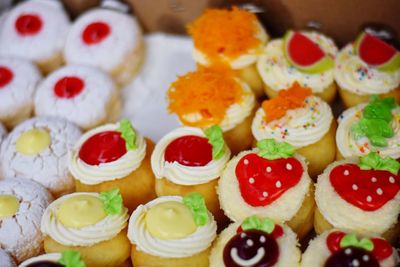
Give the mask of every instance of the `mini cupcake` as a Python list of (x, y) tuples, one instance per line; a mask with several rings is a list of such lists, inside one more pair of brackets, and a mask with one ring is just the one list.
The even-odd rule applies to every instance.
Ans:
[(0, 250), (0, 262), (2, 265), (2, 267), (15, 267), (17, 266), (12, 258), (8, 253), (1, 249)]
[(196, 72), (190, 72), (185, 75), (180, 77), (170, 85), (167, 95), (169, 102), (168, 108), (170, 112), (177, 114), (181, 123), (186, 126), (198, 127), (204, 129), (208, 128), (214, 125), (219, 125), (222, 129), (224, 133), (224, 139), (234, 155), (246, 149), (250, 148), (253, 140), (250, 127), (252, 118), (256, 107), (255, 98), (251, 90), (246, 84), (236, 77), (234, 72), (224, 67), (219, 66), (217, 67), (200, 67)]
[(33, 108), (33, 96), (36, 90), (37, 85), (41, 78), (41, 74), (34, 64), (29, 61), (22, 59), (4, 57), (0, 57), (0, 120), (7, 128), (11, 128), (23, 121), (31, 116)]
[[(41, 218), (46, 208), (53, 200), (50, 194), (46, 189), (36, 182), (20, 178), (6, 179), (0, 181), (0, 247), (10, 254), (18, 263), (35, 256), (42, 252), (43, 248), (43, 236), (39, 228)], [(4, 262), (0, 252), (0, 262), (2, 267)]]
[(265, 216), (270, 218), (279, 223), (285, 222), (298, 234), (299, 238), (303, 237), (312, 229), (313, 223), (314, 202), (313, 191), (313, 184), (307, 172), (307, 166), (303, 157), (296, 155), (293, 147), (286, 143), (278, 143), (271, 139), (266, 139), (258, 142), (258, 147), (250, 151), (246, 151), (242, 152), (231, 160), (224, 171), (219, 181), (217, 191), (219, 195), (220, 204), (226, 215), (234, 222), (239, 222), (252, 215)]
[(325, 267), (348, 266), (373, 267), (371, 266), (384, 267), (393, 267), (398, 266), (399, 260), (398, 254), (395, 249), (388, 242), (381, 238), (377, 237), (368, 237), (360, 238), (355, 234), (335, 229), (330, 231), (325, 232), (311, 241), (307, 249), (302, 256), (302, 267)]
[(345, 229), (356, 233), (369, 235), (374, 234), (382, 235), (388, 240), (394, 240), (398, 236), (400, 229), (397, 219), (400, 213), (400, 177), (398, 174), (400, 167), (400, 163), (391, 158), (381, 158), (376, 152), (372, 152), (366, 156), (339, 161), (332, 163), (318, 178), (315, 198), (317, 206), (314, 221), (314, 225), (316, 233), (321, 233), (326, 230), (333, 228)]
[(276, 267), (298, 267), (300, 262), (301, 253), (298, 244), (296, 235), (290, 228), (284, 225), (275, 224), (272, 220), (267, 218), (261, 219), (255, 215), (247, 218), (241, 223), (233, 223), (221, 233), (214, 243), (210, 257), (210, 267), (244, 267), (248, 266), (257, 267), (267, 266)]
[(320, 33), (314, 32), (304, 32), (306, 31), (297, 32), (289, 31), (282, 39), (272, 40), (266, 47), (264, 52), (259, 58), (257, 64), (257, 69), (263, 80), (266, 94), (271, 98), (277, 96), (279, 91), (287, 88), (291, 86), (296, 82), (302, 86), (311, 88), (313, 94), (318, 96), (327, 102), (332, 102), (336, 94), (336, 85), (334, 81), (334, 59), (338, 51), (333, 41)]
[(70, 155), (69, 162), (69, 170), (75, 179), (76, 191), (81, 192), (98, 192), (107, 191), (114, 188), (119, 188), (123, 198), (124, 204), (131, 212), (139, 205), (147, 202), (156, 197), (154, 187), (155, 179), (151, 169), (150, 157), (154, 146), (150, 140), (146, 139), (141, 135), (135, 131), (129, 121), (125, 119), (118, 123), (103, 125), (88, 132), (83, 135), (76, 144)]
[(126, 234), (126, 229), (128, 218), (128, 209), (123, 207), (122, 198), (117, 189), (99, 194), (97, 193), (75, 193), (64, 196), (54, 201), (46, 210), (42, 218), (41, 225), (41, 230), (45, 236), (44, 245), (46, 253), (59, 253), (66, 250), (73, 250), (79, 252), (87, 267), (95, 267), (118, 266), (123, 263), (129, 258), (130, 248), (130, 244)]
[(307, 158), (310, 177), (314, 178), (324, 170), (326, 166), (334, 160), (336, 152), (335, 137), (336, 126), (330, 106), (318, 97), (312, 96), (310, 88), (303, 88), (296, 83), (288, 89), (280, 91), (278, 96), (270, 100), (263, 101), (261, 108), (257, 111), (252, 124), (252, 133), (257, 141), (267, 138), (272, 138), (278, 141), (284, 141), (295, 147), (297, 152)]
[(204, 267), (209, 267), (209, 254), (212, 243), (216, 236), (217, 226), (212, 215), (207, 209), (202, 195), (198, 193), (192, 193), (182, 198), (179, 196), (168, 196), (160, 197), (144, 205), (139, 206), (132, 215), (129, 222), (128, 233), (128, 237), (132, 244), (132, 251), (131, 258), (134, 266), (144, 266), (183, 267), (191, 266)]
[(361, 156), (366, 155), (370, 152), (376, 152), (383, 156), (389, 156), (396, 159), (400, 158), (400, 106), (395, 104), (394, 98), (389, 98), (381, 99), (374, 97), (368, 103), (360, 104), (345, 111), (338, 119), (338, 128), (336, 133), (337, 155), (337, 159), (341, 159), (356, 156)]
[(0, 27), (0, 54), (20, 58), (24, 58), (35, 62), (39, 67), (43, 73), (49, 73), (63, 64), (62, 52), (69, 29), (70, 23), (67, 15), (62, 6), (61, 1), (41, 0), (30, 0), (22, 3), (18, 5), (8, 13)]
[(82, 260), (78, 251), (68, 250), (70, 251), (64, 251), (61, 253), (53, 253), (41, 255), (30, 259), (20, 264), (18, 267), (84, 267), (86, 266), (83, 260)]
[(258, 97), (264, 95), (263, 90), (263, 84), (256, 68), (256, 62), (264, 46), (269, 38), (263, 27), (258, 20), (254, 13), (234, 7), (230, 10), (218, 9), (208, 9), (198, 18), (188, 26), (188, 33), (192, 36), (194, 43), (194, 50), (193, 54), (195, 61), (199, 64), (206, 66), (217, 63), (228, 64), (232, 69), (237, 70), (241, 78), (248, 83)]
[(39, 116), (56, 116), (63, 117), (80, 126), (83, 130), (87, 130), (108, 122), (116, 121), (119, 117), (121, 110), (121, 103), (118, 92), (112, 79), (107, 74), (100, 70), (95, 68), (75, 65), (69, 65), (50, 74), (41, 84), (38, 88), (35, 98), (35, 113)]
[(0, 123), (0, 147), (3, 140), (4, 140), (7, 134), (7, 132), (4, 126)]
[(74, 187), (73, 179), (68, 170), (68, 153), (81, 135), (79, 128), (75, 125), (63, 119), (54, 117), (37, 117), (24, 122), (16, 127), (6, 138), (2, 144), (0, 152), (0, 172), (4, 178), (18, 177), (30, 179), (37, 181), (45, 187), (56, 197), (73, 191)]

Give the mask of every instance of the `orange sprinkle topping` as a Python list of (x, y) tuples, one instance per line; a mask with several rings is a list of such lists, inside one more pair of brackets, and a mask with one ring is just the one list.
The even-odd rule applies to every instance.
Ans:
[(286, 90), (280, 90), (278, 96), (270, 100), (266, 100), (262, 103), (262, 107), (266, 115), (264, 119), (267, 123), (272, 121), (278, 119), (282, 118), (286, 113), (289, 110), (305, 106), (304, 102), (306, 98), (312, 94), (311, 88), (303, 87), (296, 81), (291, 87)]
[[(167, 95), (169, 102), (168, 108), (170, 112), (177, 114), (182, 122), (187, 126), (206, 127), (212, 125), (219, 124), (225, 116), (227, 110), (232, 104), (237, 103), (241, 100), (243, 93), (242, 87), (235, 79), (235, 72), (226, 67), (220, 66), (215, 66), (211, 67), (200, 67), (196, 72), (190, 72), (183, 76), (178, 77), (176, 81), (171, 84), (168, 90)], [(195, 121), (189, 121), (186, 116), (190, 114), (197, 114), (201, 114), (201, 118)]]
[(212, 62), (218, 62), (220, 53), (229, 58), (235, 58), (245, 53), (249, 50), (257, 47), (262, 42), (256, 37), (257, 29), (257, 18), (254, 14), (236, 7), (231, 10), (217, 9), (208, 9), (197, 19), (188, 25), (188, 32), (192, 37), (196, 48), (207, 55)]

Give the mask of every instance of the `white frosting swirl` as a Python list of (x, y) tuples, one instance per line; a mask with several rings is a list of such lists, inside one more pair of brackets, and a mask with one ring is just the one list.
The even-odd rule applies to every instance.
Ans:
[(165, 258), (180, 258), (189, 257), (199, 253), (207, 249), (212, 243), (216, 236), (217, 225), (211, 213), (209, 213), (209, 220), (207, 224), (203, 226), (199, 226), (195, 232), (185, 238), (173, 240), (162, 240), (153, 236), (147, 231), (145, 222), (146, 212), (152, 207), (160, 203), (173, 201), (182, 202), (182, 197), (176, 196), (166, 196), (155, 199), (144, 205), (140, 205), (133, 213), (129, 221), (128, 234), (128, 238), (130, 239), (131, 243), (136, 245), (138, 250), (146, 253), (152, 255)]
[(137, 148), (133, 150), (129, 150), (121, 157), (115, 161), (104, 163), (97, 165), (89, 165), (79, 158), (79, 152), (82, 145), (91, 137), (96, 134), (107, 131), (117, 131), (119, 127), (120, 123), (114, 124), (107, 124), (94, 129), (85, 133), (76, 144), (75, 147), (70, 155), (69, 164), (69, 169), (73, 176), (81, 182), (90, 185), (98, 184), (106, 181), (110, 181), (122, 178), (126, 176), (138, 168), (141, 164), (146, 154), (146, 139), (136, 131), (136, 142)]
[(63, 225), (57, 218), (56, 214), (59, 207), (65, 200), (78, 196), (90, 196), (99, 197), (99, 193), (75, 193), (66, 195), (56, 200), (48, 206), (42, 218), (41, 225), (41, 232), (49, 236), (54, 240), (63, 245), (68, 246), (85, 246), (85, 247), (94, 245), (103, 241), (110, 240), (120, 233), (127, 225), (128, 217), (128, 211), (125, 207), (120, 214), (114, 215), (109, 215), (100, 221), (93, 225), (80, 228), (71, 228)]
[(62, 256), (61, 253), (48, 253), (50, 254), (45, 254), (35, 257), (29, 259), (20, 264), (18, 267), (26, 267), (31, 264), (43, 261), (47, 261), (56, 263), (60, 260)]
[(162, 138), (157, 144), (151, 157), (151, 165), (154, 173), (157, 179), (165, 178), (176, 184), (185, 185), (192, 185), (203, 184), (215, 179), (220, 176), (227, 163), (230, 158), (230, 149), (225, 144), (225, 151), (222, 157), (216, 160), (213, 159), (204, 166), (187, 166), (183, 165), (178, 162), (167, 162), (164, 157), (165, 151), (169, 144), (180, 137), (191, 135), (207, 138), (201, 129), (189, 127), (183, 127), (174, 130)]
[(359, 95), (378, 94), (382, 94), (387, 93), (400, 85), (400, 69), (394, 72), (383, 72), (365, 63), (356, 55), (352, 44), (347, 44), (339, 53), (336, 58), (334, 75), (337, 83), (343, 89)]

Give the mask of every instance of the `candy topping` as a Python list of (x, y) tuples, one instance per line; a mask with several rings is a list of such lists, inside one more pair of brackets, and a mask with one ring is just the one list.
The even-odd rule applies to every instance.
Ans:
[[(285, 142), (277, 142), (273, 139), (264, 139), (257, 142), (257, 147), (259, 150), (258, 155), (259, 155), (264, 158), (271, 160), (282, 158), (288, 158), (293, 156), (295, 152), (295, 149), (289, 144)], [(286, 169), (288, 170), (292, 170), (293, 166), (289, 163), (286, 164)], [(272, 168), (267, 166), (267, 169), (269, 168), (269, 170)], [(270, 171), (267, 170), (268, 173)]]
[(193, 218), (197, 226), (203, 226), (207, 224), (209, 220), (208, 210), (206, 206), (204, 198), (200, 193), (194, 192), (187, 195), (183, 198), (183, 203), (191, 210)]
[[(380, 157), (378, 153), (374, 152), (370, 152), (368, 155), (361, 157), (358, 165), (359, 165), (360, 169), (365, 170), (371, 170), (369, 169), (378, 170), (383, 170), (388, 171), (395, 175), (397, 175), (398, 172), (400, 168), (400, 163), (396, 160), (390, 157), (386, 157), (384, 158)], [(374, 176), (373, 178), (371, 178), (372, 182), (376, 182), (377, 180)]]
[(40, 32), (41, 28), (42, 30), (43, 23), (39, 15), (33, 14), (23, 14), (18, 17), (15, 23), (15, 26), (18, 33), (23, 36), (30, 36), (35, 35)]
[(33, 128), (24, 132), (20, 135), (16, 141), (16, 150), (20, 153), (26, 156), (34, 156), (38, 154), (50, 146), (51, 142), (51, 137), (48, 131), (44, 129), (38, 128)]
[[(48, 261), (37, 261), (39, 262), (34, 262), (26, 266), (27, 267), (65, 267), (65, 265), (59, 263)], [(72, 267), (71, 264), (70, 266)]]
[(14, 76), (13, 72), (8, 68), (4, 66), (0, 66), (0, 90), (2, 89), (12, 81)]
[(129, 152), (129, 150), (133, 150), (137, 149), (136, 140), (136, 133), (132, 125), (128, 119), (123, 119), (120, 121), (120, 125), (118, 129), (121, 133), (121, 136), (125, 141), (126, 148)]
[(275, 223), (270, 219), (269, 218), (261, 219), (258, 217), (254, 215), (254, 216), (249, 217), (244, 220), (241, 226), (242, 230), (249, 230), (253, 229), (263, 231), (269, 234), (271, 234), (275, 228)]
[(325, 263), (324, 267), (335, 267), (339, 266), (348, 267), (380, 267), (379, 263), (372, 254), (372, 253), (363, 249), (356, 247), (348, 247), (338, 251), (330, 256)]
[(0, 195), (0, 219), (8, 217), (10, 217), (16, 214), (20, 206), (19, 201), (14, 195)]
[(54, 87), (54, 92), (57, 97), (61, 98), (65, 98), (70, 99), (68, 98), (73, 98), (78, 95), (83, 91), (84, 87), (84, 81), (78, 77), (71, 76), (67, 76), (62, 78), (58, 80)]
[(80, 254), (78, 251), (66, 250), (68, 251), (63, 251), (62, 254), (61, 258), (59, 261), (59, 263), (66, 267), (84, 267), (86, 266), (84, 262), (81, 258)]
[(219, 159), (224, 155), (225, 151), (225, 143), (223, 135), (223, 132), (220, 126), (216, 125), (213, 126), (205, 130), (204, 132), (208, 139), (208, 141), (212, 146), (212, 153), (213, 159)]
[(123, 209), (123, 200), (119, 189), (115, 189), (105, 192), (101, 192), (100, 195), (100, 199), (102, 200), (104, 209), (107, 214), (110, 215), (116, 215), (121, 213)]
[(97, 44), (101, 42), (108, 37), (111, 32), (111, 29), (109, 25), (103, 22), (98, 21), (100, 22), (94, 22), (88, 25), (87, 25), (82, 34), (82, 38), (86, 45), (93, 45)]

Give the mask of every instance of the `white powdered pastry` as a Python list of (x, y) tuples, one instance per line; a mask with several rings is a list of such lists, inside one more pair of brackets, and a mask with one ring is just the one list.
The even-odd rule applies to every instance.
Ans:
[[(257, 148), (250, 151), (244, 151), (240, 153), (229, 162), (220, 179), (217, 189), (221, 207), (224, 211), (225, 215), (235, 222), (241, 221), (250, 216), (255, 215), (272, 218), (274, 221), (283, 222), (290, 221), (296, 214), (301, 207), (306, 196), (309, 192), (311, 184), (311, 180), (307, 172), (307, 166), (303, 157), (299, 155), (294, 156), (301, 164), (303, 168), (303, 174), (298, 183), (284, 193), (277, 199), (268, 205), (266, 206), (254, 207), (248, 204), (243, 198), (240, 191), (239, 184), (235, 171), (238, 163), (243, 157), (249, 154), (258, 152)], [(282, 182), (280, 186), (285, 186)], [(271, 169), (272, 173), (275, 170)]]
[(97, 165), (89, 165), (79, 158), (79, 151), (83, 144), (92, 136), (99, 133), (109, 131), (118, 131), (120, 123), (114, 124), (107, 124), (96, 128), (85, 133), (79, 140), (70, 154), (69, 163), (69, 169), (74, 178), (80, 181), (81, 183), (91, 185), (99, 184), (103, 182), (115, 180), (126, 176), (138, 168), (141, 164), (146, 155), (146, 141), (143, 136), (136, 132), (136, 142), (137, 148), (133, 150), (129, 150), (121, 157), (115, 161), (104, 163)]
[(392, 110), (393, 118), (391, 125), (394, 133), (393, 137), (387, 139), (388, 145), (384, 147), (379, 147), (372, 145), (367, 137), (363, 137), (357, 140), (353, 137), (351, 129), (354, 124), (360, 120), (364, 109), (367, 104), (360, 104), (347, 110), (341, 114), (338, 120), (338, 126), (336, 134), (336, 141), (337, 147), (341, 155), (346, 158), (356, 156), (361, 156), (366, 155), (370, 152), (378, 152), (381, 156), (385, 157), (389, 156), (396, 159), (400, 157), (400, 107), (398, 106)]
[(0, 123), (0, 147), (1, 145), (1, 144), (4, 138), (6, 137), (7, 133), (7, 132), (4, 126), (2, 126), (4, 125)]
[(26, 267), (31, 264), (36, 263), (43, 261), (46, 261), (56, 263), (60, 260), (62, 256), (61, 253), (51, 253), (47, 254), (44, 254), (27, 260), (20, 264), (18, 267)]
[(184, 198), (177, 196), (164, 196), (153, 200), (144, 205), (140, 205), (133, 213), (129, 221), (128, 233), (128, 237), (132, 244), (136, 245), (136, 249), (148, 254), (164, 258), (181, 258), (193, 256), (207, 249), (212, 243), (216, 236), (217, 225), (211, 213), (209, 213), (209, 220), (207, 224), (203, 226), (199, 226), (195, 232), (185, 238), (172, 240), (162, 240), (153, 236), (147, 231), (145, 223), (146, 212), (152, 207), (160, 203), (173, 201), (182, 202)]
[(353, 45), (350, 43), (341, 50), (335, 60), (335, 69), (334, 73), (335, 79), (339, 86), (343, 89), (358, 95), (382, 94), (387, 93), (394, 89), (400, 85), (400, 69), (394, 72), (383, 72), (363, 62), (355, 53)]
[[(20, 4), (10, 11), (4, 20), (0, 28), (0, 54), (24, 58), (37, 62), (49, 60), (53, 57), (62, 52), (69, 29), (70, 25), (69, 19), (60, 2), (52, 0), (31, 0)], [(24, 35), (20, 35), (15, 26), (18, 18), (23, 15), (35, 15), (39, 16), (42, 23), (40, 30), (36, 34)]]
[(104, 241), (113, 239), (116, 236), (127, 226), (127, 222), (129, 218), (128, 211), (125, 207), (120, 214), (108, 215), (105, 218), (93, 225), (80, 228), (71, 228), (63, 225), (57, 218), (56, 214), (59, 206), (68, 199), (78, 196), (89, 196), (100, 197), (99, 193), (74, 193), (72, 194), (66, 195), (56, 200), (48, 207), (43, 215), (40, 228), (43, 234), (49, 236), (54, 240), (59, 243), (66, 246), (81, 246), (86, 247), (94, 245)]
[[(285, 57), (284, 52), (284, 44), (282, 39), (277, 39), (268, 43), (263, 54), (259, 58), (257, 64), (258, 71), (266, 85), (273, 90), (278, 91), (289, 87), (296, 81), (302, 86), (311, 88), (314, 93), (320, 93), (334, 82), (334, 70), (333, 68), (321, 73), (312, 74), (303, 72), (290, 65), (290, 64)], [(300, 32), (312, 40), (327, 54), (333, 58), (337, 55), (338, 50), (333, 40), (317, 32)]]
[[(301, 253), (298, 247), (298, 242), (296, 234), (288, 227), (285, 225), (281, 225), (284, 231), (283, 236), (276, 239), (279, 249), (279, 257), (277, 263), (274, 264), (274, 267), (298, 267), (301, 257)], [(210, 255), (210, 267), (221, 267), (225, 266), (223, 259), (223, 254), (225, 246), (233, 236), (235, 236), (239, 227), (242, 223), (232, 223), (228, 228), (224, 229), (214, 243), (213, 248)], [(242, 266), (254, 266), (251, 264), (247, 265)]]
[(286, 112), (285, 116), (279, 119), (266, 123), (264, 119), (265, 113), (263, 109), (259, 108), (253, 120), (252, 127), (252, 132), (257, 141), (268, 138), (272, 138), (280, 142), (285, 141), (296, 148), (300, 148), (309, 145), (313, 144), (320, 140), (330, 129), (333, 119), (332, 111), (329, 105), (318, 97), (312, 96), (306, 98), (304, 107), (290, 110)]
[(0, 262), (2, 265), (2, 267), (16, 267), (16, 265), (14, 261), (10, 255), (6, 252), (4, 250), (0, 249)]
[[(53, 117), (37, 117), (24, 122), (16, 127), (6, 138), (1, 145), (0, 154), (0, 173), (4, 177), (19, 177), (31, 179), (37, 181), (49, 190), (55, 196), (71, 192), (74, 187), (74, 182), (68, 170), (68, 153), (73, 147), (81, 135), (81, 131), (75, 124), (71, 123), (64, 119)], [(50, 145), (38, 154), (34, 156), (26, 155), (19, 153), (16, 148), (16, 142), (23, 133), (32, 129), (43, 129), (48, 131), (51, 141)]]
[(222, 157), (217, 160), (213, 159), (204, 166), (187, 166), (183, 165), (178, 162), (167, 162), (165, 159), (165, 151), (169, 144), (180, 137), (192, 135), (207, 138), (201, 129), (190, 127), (183, 127), (172, 131), (161, 139), (156, 145), (151, 157), (151, 163), (153, 171), (157, 179), (165, 178), (173, 183), (181, 185), (194, 185), (203, 184), (215, 179), (219, 178), (229, 159), (231, 154), (229, 148), (225, 145), (225, 151)]
[[(345, 164), (357, 164), (358, 160), (353, 158), (335, 162), (329, 165), (321, 175), (319, 175), (315, 193), (315, 198), (317, 206), (324, 218), (335, 228), (343, 229), (362, 234), (382, 234), (395, 224), (400, 213), (400, 192), (397, 193), (395, 197), (380, 208), (374, 211), (365, 211), (351, 204), (342, 198), (335, 190), (330, 181), (330, 172), (337, 166)], [(380, 193), (371, 192), (372, 196)]]
[[(74, 65), (68, 65), (50, 74), (39, 86), (35, 98), (35, 111), (38, 116), (56, 116), (63, 117), (75, 123), (82, 128), (89, 129), (106, 120), (108, 115), (109, 110), (113, 95), (117, 94), (117, 90), (111, 77), (106, 73), (96, 68)], [(79, 78), (83, 83), (83, 88), (81, 92), (75, 96), (70, 98), (66, 97), (61, 97), (56, 94), (56, 84), (63, 79), (68, 77)], [(64, 86), (68, 88), (68, 84)]]
[[(42, 252), (43, 248), (43, 236), (40, 230), (40, 221), (44, 212), (48, 205), (52, 202), (53, 198), (46, 189), (36, 182), (20, 178), (10, 178), (8, 179), (0, 180), (0, 195), (14, 195), (19, 201), (20, 205), (17, 213), (13, 216), (0, 219), (0, 247), (10, 254), (19, 262), (35, 256)], [(2, 263), (0, 256), (0, 262)]]

